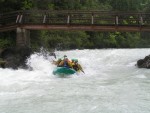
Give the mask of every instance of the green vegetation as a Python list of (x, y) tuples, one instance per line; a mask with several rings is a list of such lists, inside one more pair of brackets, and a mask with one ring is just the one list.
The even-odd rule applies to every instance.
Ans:
[[(97, 48), (127, 48), (146, 47), (150, 47), (149, 42), (150, 44), (150, 33), (146, 32), (139, 33), (139, 32), (100, 32), (78, 31), (50, 31), (45, 30), (41, 31), (31, 31), (31, 46), (34, 50), (38, 49), (42, 46), (48, 49), (55, 49), (53, 48), (62, 49), (77, 49), (75, 48), (81, 49), (88, 48), (92, 49)], [(2, 12), (6, 12), (20, 10), (28, 10), (32, 9), (34, 10), (38, 9), (45, 10), (49, 9), (52, 10), (94, 10), (125, 11), (142, 11), (149, 12), (150, 10), (150, 0), (41, 0), (0, 0), (0, 11)], [(0, 48), (14, 47), (15, 43), (15, 33), (13, 32), (5, 33), (0, 33)], [(123, 21), (121, 22), (129, 24), (128, 23), (127, 21)], [(133, 18), (135, 17), (130, 17)]]
[(10, 47), (14, 47), (16, 42), (15, 41), (15, 32), (8, 32), (6, 33), (0, 33), (0, 48), (2, 49)]

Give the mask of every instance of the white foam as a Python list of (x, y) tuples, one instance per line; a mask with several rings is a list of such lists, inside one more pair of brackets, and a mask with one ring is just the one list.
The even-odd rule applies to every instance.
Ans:
[(140, 74), (135, 76), (138, 78), (142, 78), (143, 79), (147, 78), (144, 74)]
[[(104, 113), (117, 113), (115, 112), (122, 113), (141, 113), (144, 109), (145, 113), (149, 113), (149, 108), (150, 104), (148, 100), (150, 99), (149, 92), (149, 84), (148, 77), (149, 71), (145, 69), (139, 69), (133, 65), (138, 59), (143, 57), (150, 53), (150, 49), (104, 49), (98, 50), (83, 50), (61, 51), (57, 51), (56, 54), (58, 57), (62, 57), (63, 55), (67, 55), (69, 59), (77, 58), (84, 69), (85, 73), (79, 73), (77, 76), (76, 74), (68, 78), (62, 78), (56, 77), (51, 73), (55, 67), (53, 64), (51, 64), (52, 57), (47, 54), (39, 53), (35, 53), (30, 56), (27, 61), (27, 65), (31, 68), (27, 70), (23, 69), (14, 70), (12, 69), (0, 69), (0, 112), (3, 113), (13, 113), (11, 112), (20, 113), (20, 112), (24, 113), (28, 112), (33, 113), (47, 113), (51, 112), (56, 113), (81, 113), (85, 112), (88, 113), (92, 112), (97, 113), (103, 112)], [(147, 80), (147, 82), (144, 81)]]

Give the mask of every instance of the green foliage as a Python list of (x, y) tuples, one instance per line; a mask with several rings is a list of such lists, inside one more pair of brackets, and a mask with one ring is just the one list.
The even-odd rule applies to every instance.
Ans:
[(24, 0), (22, 3), (23, 6), (22, 7), (23, 10), (28, 10), (32, 8), (33, 6), (33, 4), (31, 0)]
[(148, 1), (150, 0), (110, 0), (110, 4), (113, 8), (113, 10), (120, 11), (139, 11), (143, 10), (145, 5), (147, 2)]
[(77, 31), (67, 32), (69, 31), (42, 31), (42, 38), (44, 42), (46, 47), (49, 48), (65, 49), (70, 49), (81, 48), (87, 45), (85, 45), (86, 43), (84, 42), (88, 42), (88, 36), (85, 32)]
[(44, 47), (43, 39), (42, 39), (41, 35), (42, 35), (41, 31), (36, 31), (32, 30), (34, 31), (30, 31), (30, 36), (31, 48), (34, 50), (36, 50), (41, 49), (39, 48), (43, 46)]
[[(49, 49), (49, 48), (66, 49), (73, 49), (80, 48), (78, 49), (87, 48), (124, 48), (145, 47), (149, 47), (150, 39), (150, 33), (146, 32), (139, 33), (119, 32), (96, 32), (76, 31), (31, 31), (31, 47), (36, 50), (42, 46)], [(20, 10), (28, 10), (32, 9), (37, 10), (48, 10), (46, 9), (55, 10), (104, 10), (125, 11), (141, 11), (150, 12), (150, 0), (41, 0), (0, 0), (0, 12), (4, 12)], [(15, 33), (3, 33), (5, 34), (0, 34), (0, 48), (6, 48), (4, 47), (14, 46), (14, 42), (12, 37), (14, 37)], [(134, 21), (127, 20), (123, 20), (119, 23), (128, 24), (130, 23), (134, 25), (137, 22), (135, 21), (134, 20), (135, 17), (128, 17)], [(100, 21), (99, 22), (107, 24), (107, 21)], [(32, 21), (36, 22), (34, 17)]]
[(22, 6), (22, 1), (24, 0), (0, 0), (0, 12), (7, 12), (11, 11), (20, 10), (20, 9)]
[(139, 35), (139, 33), (129, 33), (128, 32), (124, 33), (114, 34), (117, 42), (117, 44), (116, 44), (118, 48), (133, 48), (138, 47), (138, 44), (140, 40)]
[(5, 48), (9, 47), (13, 47), (15, 44), (13, 40), (9, 40), (6, 38), (1, 38), (0, 36), (0, 48), (4, 49)]

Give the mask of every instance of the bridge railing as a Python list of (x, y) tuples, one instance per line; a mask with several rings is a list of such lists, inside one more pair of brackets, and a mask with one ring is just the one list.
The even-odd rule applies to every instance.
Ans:
[(98, 25), (96, 26), (105, 25), (105, 26), (109, 25), (118, 26), (116, 25), (125, 26), (131, 25), (134, 26), (150, 26), (150, 13), (136, 12), (120, 12), (102, 11), (51, 11), (47, 10), (45, 11), (37, 10), (31, 11), (19, 11), (1, 14), (0, 15), (0, 27), (3, 26), (12, 25), (31, 24), (29, 25), (35, 24), (42, 25), (40, 24), (51, 25)]
[(16, 24), (16, 20), (20, 18), (18, 18), (20, 14), (20, 11), (14, 11), (16, 12), (5, 13), (1, 13), (0, 16), (0, 26), (14, 25)]
[(71, 12), (63, 11), (44, 11), (30, 12), (26, 11), (28, 12), (23, 12), (23, 19), (21, 23), (24, 24), (54, 24), (52, 25), (61, 24), (70, 24), (83, 25), (149, 25), (150, 22), (149, 17), (150, 19), (150, 14), (138, 13), (130, 13), (112, 12), (103, 12), (99, 11), (95, 12), (93, 11), (89, 12), (83, 11), (84, 12), (78, 11), (79, 12), (69, 11)]

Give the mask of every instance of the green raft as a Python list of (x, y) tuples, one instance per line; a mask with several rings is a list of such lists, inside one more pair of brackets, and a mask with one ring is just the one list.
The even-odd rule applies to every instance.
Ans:
[(76, 71), (74, 69), (65, 67), (56, 67), (53, 72), (54, 75), (65, 76), (71, 75), (76, 73)]

